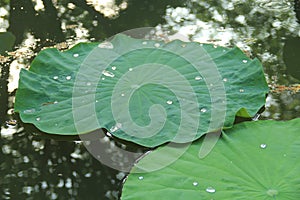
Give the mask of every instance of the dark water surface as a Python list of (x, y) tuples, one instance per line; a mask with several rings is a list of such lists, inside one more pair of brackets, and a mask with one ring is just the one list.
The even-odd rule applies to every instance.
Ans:
[[(179, 33), (199, 42), (212, 43), (230, 47), (237, 44), (249, 57), (257, 57), (262, 61), (269, 85), (272, 90), (267, 98), (266, 109), (259, 119), (289, 120), (300, 116), (300, 64), (300, 29), (298, 21), (300, 17), (300, 1), (276, 0), (243, 1), (229, 0), (183, 1), (175, 0), (171, 1), (151, 0), (129, 0), (101, 1), (103, 6), (94, 4), (87, 0), (0, 0), (0, 32), (11, 32), (14, 36), (10, 34), (0, 35), (0, 65), (0, 120), (1, 124), (0, 155), (0, 199), (119, 199), (123, 180), (126, 173), (112, 169), (102, 164), (89, 153), (81, 142), (73, 142), (77, 138), (59, 137), (53, 137), (40, 132), (32, 126), (22, 124), (17, 115), (13, 111), (14, 95), (17, 87), (18, 73), (21, 68), (29, 68), (29, 64), (39, 51), (45, 47), (54, 46), (62, 50), (67, 49), (79, 42), (96, 41), (103, 40), (115, 34), (129, 29), (141, 27), (156, 27), (158, 33)], [(119, 144), (104, 136), (103, 144), (107, 146), (106, 156), (116, 157), (118, 163), (129, 162), (121, 155), (115, 155), (114, 147)], [(126, 143), (125, 147), (134, 151), (146, 150)], [(11, 53), (5, 54), (6, 49)]]

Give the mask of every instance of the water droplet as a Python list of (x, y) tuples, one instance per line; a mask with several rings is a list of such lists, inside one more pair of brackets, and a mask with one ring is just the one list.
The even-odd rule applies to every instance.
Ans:
[(267, 195), (271, 196), (272, 197), (276, 197), (274, 196), (278, 195), (278, 191), (274, 189), (270, 189), (267, 191)]
[(202, 77), (201, 76), (197, 76), (196, 75), (195, 80), (202, 80)]
[(115, 125), (110, 128), (110, 132), (112, 133), (118, 130), (122, 127), (122, 124), (120, 123), (116, 123), (116, 125)]
[(212, 187), (207, 187), (206, 190), (206, 192), (211, 193), (215, 193), (217, 191)]
[(147, 41), (143, 41), (142, 44), (145, 45), (147, 44)]
[(145, 178), (143, 176), (139, 176), (138, 178), (139, 180), (143, 180)]
[(97, 100), (94, 102), (98, 103), (100, 101)]
[(24, 110), (23, 113), (26, 114), (34, 113), (35, 111), (34, 107), (33, 109)]
[(108, 42), (103, 42), (99, 44), (98, 47), (100, 48), (113, 49), (114, 47), (112, 43)]
[(87, 86), (91, 86), (91, 83), (89, 82), (86, 83)]
[(53, 76), (53, 79), (56, 80), (58, 79), (58, 76)]
[(200, 46), (203, 46), (203, 44), (200, 44)]
[(100, 79), (105, 80), (105, 78), (103, 77)]
[(194, 183), (193, 181), (193, 186), (197, 186), (198, 184), (199, 183), (195, 181)]
[(207, 109), (206, 108), (202, 108), (199, 110), (203, 113), (207, 112)]
[(246, 60), (241, 61), (244, 63), (245, 63), (249, 62)]
[(260, 144), (260, 148), (264, 149), (268, 146), (267, 145), (263, 143), (264, 144)]
[(154, 45), (156, 48), (160, 47), (160, 44), (159, 43), (155, 43)]
[(133, 68), (130, 68), (127, 70), (132, 71), (133, 71)]
[(229, 80), (227, 78), (223, 78), (223, 81), (226, 82)]
[(102, 73), (104, 76), (110, 77), (114, 77), (115, 75), (113, 73), (106, 70), (103, 70)]
[(242, 93), (244, 92), (244, 89), (240, 89), (239, 92)]
[(118, 68), (115, 66), (110, 67), (113, 69), (111, 70), (116, 70)]
[(66, 76), (66, 80), (71, 80), (72, 77), (70, 76)]
[(38, 117), (37, 116), (36, 121), (40, 121), (41, 119), (42, 118)]
[(126, 95), (123, 93), (120, 95), (123, 97)]
[(186, 47), (186, 44), (184, 44), (180, 45), (184, 48)]
[(216, 48), (219, 46), (215, 45), (212, 47)]
[(167, 104), (171, 105), (173, 103), (170, 99), (169, 101), (168, 99)]
[(76, 53), (72, 55), (74, 56), (72, 57), (78, 57), (80, 55)]

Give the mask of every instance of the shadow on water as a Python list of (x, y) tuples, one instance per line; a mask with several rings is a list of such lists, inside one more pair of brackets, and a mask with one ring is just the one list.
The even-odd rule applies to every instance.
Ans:
[[(269, 7), (261, 7), (260, 1), (250, 1), (244, 4), (230, 2), (226, 6), (215, 0), (203, 1), (191, 1), (129, 0), (125, 2), (116, 0), (112, 7), (105, 5), (110, 12), (106, 13), (99, 7), (93, 6), (89, 0), (63, 0), (59, 1), (41, 0), (42, 7), (30, 0), (0, 0), (0, 7), (7, 10), (7, 14), (0, 14), (7, 23), (0, 21), (0, 28), (4, 27), (15, 36), (14, 52), (8, 54), (1, 52), (0, 105), (1, 136), (0, 145), (0, 199), (119, 199), (121, 186), (126, 173), (112, 169), (102, 164), (89, 153), (78, 137), (70, 137), (52, 136), (41, 132), (31, 125), (23, 125), (17, 115), (13, 111), (13, 105), (15, 88), (9, 88), (7, 83), (12, 81), (10, 76), (16, 76), (15, 68), (27, 68), (37, 52), (46, 47), (54, 45), (58, 48), (65, 49), (81, 41), (102, 40), (115, 34), (132, 28), (156, 26), (164, 30), (176, 32), (198, 39), (202, 42), (221, 41), (227, 46), (237, 45), (245, 51), (251, 57), (258, 57), (263, 63), (270, 87), (274, 88), (267, 98), (266, 111), (260, 110), (263, 119), (278, 119), (285, 120), (300, 117), (300, 93), (287, 90), (276, 92), (277, 85), (288, 86), (294, 84), (299, 84), (300, 75), (299, 66), (299, 25), (295, 21), (296, 17), (300, 18), (300, 0), (290, 1), (295, 8), (283, 5), (278, 1), (272, 1), (274, 6), (282, 6), (281, 12)], [(148, 150), (129, 143), (102, 135), (100, 139), (106, 150), (102, 156), (113, 158), (122, 164), (122, 159), (127, 158), (122, 154), (114, 154), (114, 146), (120, 146), (134, 152), (143, 152)], [(237, 122), (251, 119), (236, 119)], [(135, 162), (129, 159), (127, 165)], [(222, 37), (219, 33), (228, 34)]]

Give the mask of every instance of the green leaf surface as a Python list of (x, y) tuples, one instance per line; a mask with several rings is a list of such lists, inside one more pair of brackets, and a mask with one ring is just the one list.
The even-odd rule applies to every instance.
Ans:
[(27, 123), (32, 123), (41, 130), (48, 133), (67, 135), (86, 133), (101, 128), (107, 128), (114, 136), (146, 146), (153, 147), (171, 141), (182, 143), (195, 140), (205, 133), (225, 127), (230, 128), (233, 124), (236, 114), (245, 117), (252, 117), (264, 104), (268, 89), (260, 62), (256, 59), (252, 60), (245, 56), (241, 50), (235, 47), (231, 49), (192, 42), (187, 43), (177, 40), (167, 43), (148, 40), (135, 39), (119, 34), (114, 37), (110, 42), (84, 44), (80, 44), (65, 52), (60, 52), (55, 49), (46, 49), (37, 56), (32, 63), (29, 71), (22, 70), (20, 75), (19, 88), (16, 95), (15, 110), (20, 113), (21, 119)]
[(147, 172), (153, 169), (168, 157), (173, 156), (174, 150), (169, 151), (169, 154), (162, 154), (158, 151), (166, 147), (161, 147), (155, 150), (142, 159), (132, 170), (127, 179), (123, 187), (122, 200), (145, 200), (162, 199), (166, 200), (181, 199), (203, 199), (226, 200), (232, 199), (237, 200), (251, 199), (260, 200), (293, 200), (300, 199), (300, 161), (299, 157), (300, 147), (300, 118), (285, 122), (271, 121), (258, 121), (246, 122), (235, 125), (232, 129), (225, 130), (222, 136), (208, 156), (199, 160), (198, 153), (203, 139), (194, 142), (180, 158), (170, 165), (157, 171)]

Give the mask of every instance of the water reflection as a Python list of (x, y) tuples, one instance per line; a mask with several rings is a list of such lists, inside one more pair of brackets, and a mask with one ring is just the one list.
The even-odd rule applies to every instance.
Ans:
[[(60, 1), (38, 0), (14, 0), (6, 1), (0, 0), (0, 32), (10, 31), (16, 36), (15, 49), (7, 54), (0, 57), (1, 70), (0, 89), (0, 121), (1, 125), (0, 156), (0, 186), (0, 199), (117, 199), (125, 173), (110, 169), (91, 156), (81, 142), (67, 141), (47, 136), (28, 126), (24, 129), (17, 116), (13, 112), (14, 92), (17, 87), (18, 75), (21, 68), (29, 68), (30, 62), (41, 49), (51, 46), (63, 50), (70, 48), (80, 42), (102, 40), (116, 33), (133, 28), (151, 26), (156, 26), (158, 34), (178, 32), (196, 41), (226, 46), (238, 45), (250, 57), (258, 57), (263, 63), (269, 85), (273, 91), (267, 98), (266, 110), (260, 118), (275, 119), (291, 119), (300, 116), (300, 93), (287, 89), (277, 90), (280, 86), (287, 87), (299, 83), (299, 39), (300, 29), (296, 17), (300, 15), (300, 4), (296, 4), (298, 11), (297, 15), (293, 10), (294, 2), (286, 0), (272, 0), (246, 1), (226, 0), (220, 1), (212, 0), (166, 1), (137, 0), (117, 1), (64, 0)], [(103, 140), (105, 144), (112, 148), (115, 144), (106, 136)], [(121, 162), (124, 158), (119, 154), (111, 157)], [(107, 148), (107, 156), (114, 152), (113, 149)]]
[[(1, 181), (0, 179), (1, 191), (1, 199), (87, 199), (99, 199), (99, 197), (106, 197), (106, 199), (117, 199), (121, 185), (121, 179), (125, 177), (118, 172), (102, 165), (88, 153), (82, 143), (69, 142), (44, 139), (39, 134), (29, 133), (28, 128), (26, 133), (16, 127), (2, 127), (0, 144), (1, 148), (0, 157)], [(14, 129), (10, 133), (8, 129)]]

